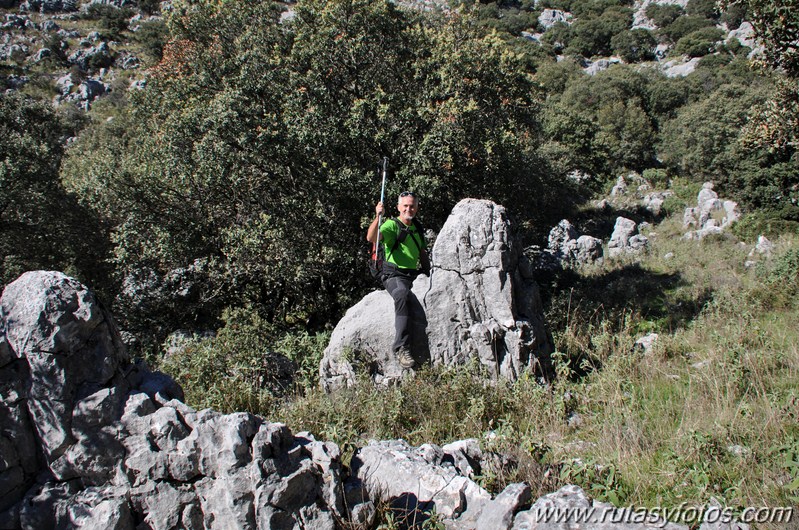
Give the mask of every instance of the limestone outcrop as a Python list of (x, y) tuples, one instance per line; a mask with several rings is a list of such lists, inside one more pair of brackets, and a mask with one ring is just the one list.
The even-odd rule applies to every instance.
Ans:
[(619, 216), (617, 219), (608, 246), (608, 253), (611, 258), (627, 255), (634, 255), (644, 252), (648, 247), (648, 238), (639, 233), (638, 225), (633, 220)]
[(345, 517), (341, 486), (339, 448), (333, 443), (316, 441), (308, 434), (293, 435), (287, 427), (244, 412), (224, 415), (210, 410), (196, 411), (182, 403), (182, 389), (169, 377), (130, 361), (113, 320), (86, 287), (60, 272), (28, 272), (6, 287), (0, 300), (0, 505), (0, 528), (172, 529), (177, 528), (332, 528)]
[(695, 228), (684, 234), (683, 238), (689, 240), (701, 240), (710, 235), (720, 235), (727, 228), (740, 219), (741, 214), (736, 202), (729, 200), (720, 200), (712, 182), (705, 182), (697, 197), (697, 206), (687, 208), (684, 213), (683, 222), (684, 228)]
[[(476, 360), (494, 376), (515, 380), (525, 369), (546, 375), (552, 343), (544, 321), (538, 287), (532, 276), (532, 267), (513, 238), (511, 225), (504, 207), (486, 200), (464, 199), (456, 205), (439, 233), (432, 251), (432, 276), (421, 275), (414, 282), (412, 308), (416, 325), (412, 332), (412, 352), (418, 363), (430, 362), (434, 365), (460, 365)], [(388, 383), (402, 376), (402, 369), (391, 354), (394, 330), (393, 301), (386, 291), (378, 290), (369, 294), (347, 312), (334, 330), (320, 366), (320, 378), (327, 391), (353, 384), (359, 368), (367, 371), (377, 384)]]

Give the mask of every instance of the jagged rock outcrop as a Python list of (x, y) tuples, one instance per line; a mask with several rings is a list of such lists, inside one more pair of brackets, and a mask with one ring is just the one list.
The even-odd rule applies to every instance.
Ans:
[(0, 528), (155, 528), (335, 528), (336, 520), (343, 518), (339, 450), (335, 444), (315, 441), (311, 435), (293, 435), (286, 427), (247, 413), (222, 414), (209, 410), (197, 412), (181, 402), (182, 389), (167, 375), (151, 372), (141, 364), (131, 363), (112, 319), (85, 286), (59, 272), (28, 272), (6, 287), (0, 300), (0, 491)]
[(714, 184), (706, 181), (697, 196), (697, 206), (687, 208), (684, 213), (683, 224), (685, 228), (694, 227), (682, 237), (689, 240), (693, 239), (700, 240), (710, 235), (719, 235), (727, 228), (740, 219), (741, 214), (737, 204), (733, 201), (719, 199), (718, 195), (714, 190)]
[[(533, 279), (530, 264), (514, 240), (505, 208), (489, 201), (465, 198), (455, 206), (438, 236), (433, 249), (433, 271), (431, 277), (419, 276), (414, 283), (412, 307), (417, 325), (412, 332), (412, 351), (418, 362), (451, 365), (460, 365), (475, 359), (493, 375), (515, 380), (525, 369), (546, 373), (552, 342), (545, 325), (538, 288)], [(320, 378), (324, 387), (329, 390), (352, 384), (358, 367), (364, 367), (378, 384), (390, 382), (402, 376), (402, 369), (390, 353), (393, 340), (393, 300), (383, 289), (371, 293), (350, 309), (335, 328), (320, 367)]]
[(652, 192), (645, 195), (642, 202), (643, 207), (655, 216), (660, 216), (664, 202), (669, 197), (673, 195), (673, 192), (669, 191), (659, 191), (657, 192)]
[(563, 219), (549, 232), (547, 248), (543, 249), (534, 245), (526, 248), (525, 252), (532, 259), (535, 270), (553, 272), (565, 268), (579, 267), (602, 262), (604, 253), (601, 240), (591, 236), (579, 234), (577, 230), (568, 220)]
[(544, 9), (538, 17), (538, 23), (545, 30), (549, 29), (557, 23), (561, 23), (570, 25), (572, 20), (572, 14), (556, 9)]
[(600, 239), (586, 235), (580, 235), (571, 223), (564, 219), (555, 227), (551, 230), (548, 239), (548, 250), (552, 253), (562, 262), (568, 265), (575, 265), (580, 266), (602, 261), (603, 257), (602, 243)]
[(618, 217), (615, 224), (608, 247), (608, 253), (610, 257), (617, 257), (625, 255), (637, 254), (646, 250), (648, 246), (648, 237), (638, 233), (638, 227), (633, 220), (622, 217)]

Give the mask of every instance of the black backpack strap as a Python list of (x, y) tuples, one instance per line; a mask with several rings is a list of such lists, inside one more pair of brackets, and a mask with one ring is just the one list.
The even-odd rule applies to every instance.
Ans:
[[(403, 240), (409, 236), (421, 255), (422, 250), (421, 239), (418, 242), (417, 239), (409, 229), (409, 228), (404, 225), (400, 219), (395, 217), (391, 219), (397, 224), (399, 231), (398, 235), (392, 247), (386, 257), (387, 261), (400, 244), (399, 232), (405, 232), (406, 236)], [(414, 218), (412, 226), (415, 226), (420, 238), (423, 237), (421, 230), (421, 224)]]
[[(396, 250), (400, 243), (399, 238), (399, 232), (398, 235), (395, 239), (394, 243), (389, 251), (386, 255), (386, 261), (388, 261), (395, 250)], [(396, 218), (391, 218), (397, 225), (400, 231), (402, 230), (403, 224), (399, 219), (395, 217)]]

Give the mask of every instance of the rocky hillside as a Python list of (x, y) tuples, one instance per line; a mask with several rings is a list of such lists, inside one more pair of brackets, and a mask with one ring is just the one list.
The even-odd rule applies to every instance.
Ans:
[[(86, 111), (98, 97), (142, 87), (146, 82), (146, 70), (160, 60), (164, 45), (169, 38), (162, 14), (169, 12), (171, 3), (148, 0), (78, 1), (74, 0), (18, 1), (8, 0), (2, 5), (2, 37), (0, 41), (1, 82), (10, 90), (20, 90), (50, 100), (55, 104), (71, 103)], [(579, 58), (585, 72), (593, 75), (616, 63), (639, 63), (661, 69), (667, 76), (684, 76), (693, 72), (702, 57), (747, 48), (750, 57), (761, 50), (754, 40), (752, 25), (733, 16), (719, 17), (711, 3), (694, 0), (692, 11), (689, 0), (637, 0), (630, 10), (630, 23), (601, 20), (588, 12), (579, 14), (523, 2), (490, 11), (484, 7), (484, 20), (546, 50), (561, 59), (567, 55)], [(569, 48), (567, 40), (581, 39), (583, 28), (589, 22), (597, 26), (593, 31), (606, 36)], [(406, 6), (428, 10), (450, 10), (446, 2), (432, 2), (403, 2)], [(286, 4), (284, 17), (290, 20), (293, 12), (291, 4)], [(573, 28), (578, 32), (568, 39), (563, 39)], [(610, 46), (611, 36), (618, 41), (615, 47)]]

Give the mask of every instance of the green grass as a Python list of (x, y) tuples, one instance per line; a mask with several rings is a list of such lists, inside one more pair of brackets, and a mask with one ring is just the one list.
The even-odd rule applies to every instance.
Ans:
[[(774, 258), (748, 269), (743, 266), (754, 241), (741, 242), (731, 235), (699, 242), (682, 240), (681, 214), (674, 214), (655, 227), (650, 250), (639, 263), (610, 261), (580, 272), (568, 271), (544, 288), (547, 317), (556, 341), (555, 369), (559, 377), (547, 387), (527, 376), (514, 383), (489, 380), (476, 364), (457, 368), (425, 367), (394, 388), (376, 390), (364, 373), (355, 387), (329, 395), (321, 391), (313, 377), (306, 376), (300, 389), (284, 400), (262, 400), (254, 411), (341, 445), (346, 459), (369, 439), (403, 438), (412, 444), (443, 443), (472, 436), (480, 440), (485, 451), (506, 454), (511, 465), (485, 469), (480, 481), (495, 493), (511, 482), (523, 480), (531, 484), (534, 494), (542, 495), (566, 483), (576, 483), (596, 498), (622, 506), (654, 506), (705, 505), (712, 496), (731, 507), (795, 505), (799, 500), (799, 332), (796, 296), (799, 292), (799, 236), (789, 233), (777, 238)], [(632, 347), (636, 339), (652, 330), (661, 336), (654, 351), (645, 355)], [(306, 337), (302, 343), (303, 355), (319, 359), (325, 340)], [(291, 338), (280, 342), (286, 352), (294, 348)]]

